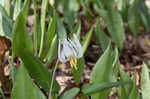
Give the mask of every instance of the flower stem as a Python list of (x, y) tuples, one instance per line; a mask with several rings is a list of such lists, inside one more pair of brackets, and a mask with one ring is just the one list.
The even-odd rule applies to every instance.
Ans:
[(55, 74), (58, 66), (59, 60), (57, 60), (54, 68), (53, 75), (52, 73), (52, 78), (50, 86), (48, 99), (52, 99), (52, 91), (53, 85), (55, 78)]

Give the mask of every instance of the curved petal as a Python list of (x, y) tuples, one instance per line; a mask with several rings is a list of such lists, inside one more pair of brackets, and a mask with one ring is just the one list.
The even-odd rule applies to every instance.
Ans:
[(68, 42), (69, 40), (69, 45), (72, 46), (72, 49), (74, 53), (74, 57), (75, 56), (79, 55), (76, 53), (78, 53), (78, 49), (76, 45), (69, 39)]
[(68, 44), (72, 51), (72, 56), (77, 56), (77, 48), (75, 48), (75, 46), (71, 43), (73, 43), (69, 38), (68, 40)]
[(64, 49), (61, 54), (61, 58), (63, 61), (63, 63), (67, 62), (69, 59), (65, 56)]
[(74, 35), (74, 43), (75, 43), (77, 47), (79, 52), (78, 55), (79, 58), (83, 56), (83, 50), (81, 45), (76, 35), (74, 33), (73, 37)]
[(74, 33), (73, 37), (74, 35), (74, 42), (73, 42), (70, 40), (69, 40), (72, 45), (74, 48), (76, 52), (77, 53), (75, 57), (78, 58), (82, 57), (83, 55), (83, 50), (81, 45), (78, 39), (77, 38), (77, 37)]
[(60, 61), (64, 63), (65, 61), (66, 63), (66, 61), (63, 54), (65, 54), (63, 52), (63, 48), (61, 52), (61, 43), (59, 39), (58, 51), (58, 58)]
[(64, 44), (63, 49), (64, 47), (64, 51), (63, 51), (66, 58), (68, 59), (72, 56), (73, 56), (72, 50), (69, 46)]
[(70, 39), (66, 40), (68, 39), (64, 39), (63, 45), (59, 39), (58, 52), (58, 57), (60, 61), (64, 63), (65, 62), (69, 61), (70, 57), (73, 56), (77, 58), (79, 58), (83, 56), (83, 52), (82, 47), (78, 39), (77, 38), (77, 37), (74, 33), (73, 37), (74, 35), (74, 41), (73, 43)]

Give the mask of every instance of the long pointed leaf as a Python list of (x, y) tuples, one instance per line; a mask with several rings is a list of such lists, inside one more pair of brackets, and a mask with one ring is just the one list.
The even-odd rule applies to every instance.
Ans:
[[(49, 72), (48, 71), (43, 65), (37, 57), (33, 56), (33, 54), (32, 54), (28, 51), (24, 49), (20, 49), (19, 51), (19, 55), (21, 58), (24, 64), (24, 65), (31, 76), (34, 78), (38, 85), (42, 86), (45, 90), (46, 91), (48, 92), (49, 90), (50, 85), (51, 81), (52, 74), (53, 73)], [(59, 90), (59, 87), (56, 81), (54, 83), (54, 87), (53, 91), (55, 91)]]
[(100, 42), (101, 46), (104, 52), (106, 50), (108, 45), (109, 45), (109, 41), (108, 38), (102, 29), (101, 25), (100, 24), (99, 19), (97, 19), (96, 24), (95, 32), (99, 42)]
[(80, 89), (78, 88), (73, 88), (69, 90), (67, 90), (62, 96), (61, 95), (59, 99), (74, 99), (75, 96), (79, 93)]
[(143, 64), (142, 67), (143, 65), (142, 69), (141, 82), (142, 94), (142, 98), (145, 99), (150, 99), (150, 94), (149, 96), (150, 88), (150, 80), (149, 76), (150, 78), (147, 66), (144, 62)]
[[(129, 85), (123, 85), (119, 87), (119, 95), (120, 99), (127, 99), (128, 98), (132, 88), (132, 84), (127, 84)], [(131, 80), (129, 76), (120, 68), (119, 72), (120, 70), (120, 81), (127, 81), (131, 82)]]
[(111, 36), (113, 40), (120, 48), (121, 49), (123, 48), (123, 44), (125, 36), (123, 25), (123, 23), (122, 19), (120, 15), (115, 9), (110, 7), (107, 11), (105, 10), (99, 10), (100, 17), (101, 15), (104, 21), (107, 26), (107, 28), (109, 32), (109, 33)]
[(13, 87), (11, 95), (11, 99), (46, 99), (46, 98), (42, 92), (40, 90), (33, 82), (32, 80), (23, 66), (24, 65), (21, 65), (18, 70), (17, 76), (16, 77), (16, 81)]
[(30, 51), (31, 52), (33, 52), (33, 46), (31, 38), (28, 33), (25, 27), (25, 25), (23, 15), (24, 15), (22, 11), (17, 18), (14, 24), (13, 31), (13, 39), (12, 48), (14, 53), (15, 51), (15, 54), (19, 54), (18, 53), (19, 48), (24, 48)]
[[(100, 84), (106, 82), (111, 82), (112, 70), (112, 60), (113, 62), (112, 55), (112, 49), (110, 43), (108, 47), (106, 50), (99, 60), (97, 62), (91, 74), (91, 77), (90, 82), (94, 84)], [(106, 90), (106, 91), (96, 94), (92, 95), (92, 99), (106, 99), (110, 91), (111, 90)]]
[(41, 56), (43, 49), (44, 45), (44, 41), (45, 29), (45, 24), (46, 16), (46, 12), (48, 4), (48, 0), (43, 0), (42, 2), (41, 15), (41, 39), (39, 53), (39, 58)]
[[(88, 96), (92, 94), (101, 92), (107, 89), (118, 86), (130, 83), (128, 82), (111, 82), (107, 83), (95, 84), (86, 84), (82, 86), (82, 91), (83, 95)], [(99, 98), (94, 98), (97, 99)]]
[(93, 26), (90, 30), (85, 36), (82, 42), (83, 53), (85, 53), (87, 49), (91, 39), (93, 31)]
[(134, 74), (133, 80), (132, 89), (128, 99), (141, 99), (140, 96), (139, 91), (138, 93), (138, 89), (136, 85), (136, 71), (135, 69)]
[(10, 39), (12, 39), (12, 33), (13, 21), (11, 20), (3, 6), (0, 4), (0, 34), (1, 36), (5, 36)]

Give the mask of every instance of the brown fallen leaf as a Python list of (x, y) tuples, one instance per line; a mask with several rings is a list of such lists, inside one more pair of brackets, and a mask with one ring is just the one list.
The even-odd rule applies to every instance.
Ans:
[(148, 52), (149, 54), (150, 50), (150, 47), (147, 42), (148, 38), (149, 40), (148, 36), (144, 36), (146, 37), (139, 37), (138, 42), (140, 46), (144, 52)]
[(9, 49), (11, 45), (11, 41), (8, 39), (4, 37), (1, 37), (0, 35), (0, 60), (3, 60), (4, 58), (5, 52)]
[(4, 67), (5, 63), (4, 65), (3, 62), (6, 51), (8, 51), (8, 50), (11, 46), (11, 41), (8, 39), (4, 37), (1, 37), (0, 35), (0, 62), (1, 60), (0, 69), (0, 81), (2, 85), (5, 84), (6, 80), (7, 82), (7, 79), (4, 74)]

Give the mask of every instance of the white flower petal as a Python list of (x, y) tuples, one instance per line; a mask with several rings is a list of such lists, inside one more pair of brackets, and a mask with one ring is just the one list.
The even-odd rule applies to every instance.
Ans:
[(68, 42), (69, 40), (69, 45), (72, 46), (72, 49), (74, 53), (74, 56), (77, 56), (78, 50), (78, 49), (74, 43), (69, 39)]
[(63, 61), (63, 63), (67, 62), (69, 59), (65, 56), (64, 49), (61, 54), (61, 58)]
[(72, 51), (72, 47), (71, 49), (68, 44), (64, 44), (63, 46), (64, 50), (64, 53), (67, 58), (71, 57), (73, 55)]
[(74, 41), (73, 43), (70, 39), (69, 42), (71, 43), (75, 50), (77, 54), (74, 56), (77, 58), (79, 58), (83, 56), (83, 51), (80, 43), (79, 40), (78, 40), (76, 35), (74, 33), (73, 37), (74, 35)]
[(74, 33), (73, 37), (74, 35), (74, 42), (76, 45), (78, 49), (79, 53), (78, 54), (78, 58), (82, 57), (83, 55), (83, 50), (81, 45), (76, 35)]
[(61, 44), (59, 39), (58, 50), (58, 57), (61, 62), (61, 54), (60, 56), (61, 52)]
[(62, 63), (63, 61), (63, 63), (67, 61), (65, 58), (63, 51), (63, 48), (61, 51), (61, 43), (59, 39), (58, 52), (58, 58)]
[(74, 48), (77, 46), (74, 46), (72, 41), (69, 39), (68, 40), (68, 44), (70, 47), (72, 51), (73, 56), (76, 56), (77, 54), (77, 48)]
[(59, 39), (58, 52), (58, 57), (60, 61), (64, 63), (64, 62), (69, 61), (70, 57), (73, 56), (77, 58), (79, 58), (83, 56), (83, 52), (82, 47), (78, 39), (77, 38), (77, 37), (74, 33), (73, 37), (74, 35), (74, 41), (69, 40), (71, 39), (66, 40), (68, 39), (64, 39), (64, 41), (62, 44), (60, 40)]

